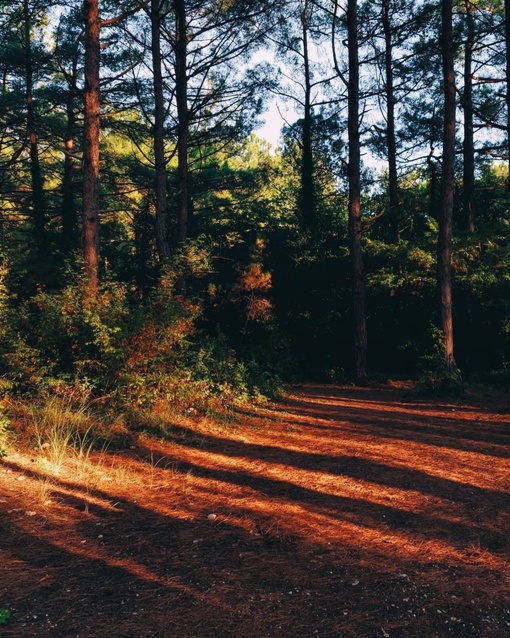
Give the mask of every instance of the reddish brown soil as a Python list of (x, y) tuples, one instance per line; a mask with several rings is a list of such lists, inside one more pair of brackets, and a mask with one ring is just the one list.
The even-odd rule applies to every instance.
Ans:
[(99, 453), (90, 467), (68, 464), (57, 477), (37, 458), (19, 453), (9, 455), (0, 466), (0, 608), (12, 612), (8, 621), (0, 626), (1, 637), (110, 638), (386, 638), (510, 638), (510, 506), (509, 489), (510, 397), (499, 391), (477, 390), (456, 401), (420, 400), (404, 384), (364, 388), (308, 385), (296, 387), (284, 402), (242, 412), (218, 426), (196, 418), (194, 424), (174, 426), (171, 442), (139, 436), (130, 450)]

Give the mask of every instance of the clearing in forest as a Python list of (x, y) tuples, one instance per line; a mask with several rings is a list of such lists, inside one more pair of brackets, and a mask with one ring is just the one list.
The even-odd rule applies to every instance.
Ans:
[(310, 385), (294, 387), (284, 401), (238, 412), (232, 420), (214, 424), (196, 417), (171, 429), (171, 441), (138, 434), (129, 449), (95, 452), (80, 463), (69, 460), (56, 469), (27, 453), (12, 453), (0, 462), (0, 636), (7, 638), (266, 638), (502, 638), (510, 636), (510, 436), (510, 397), (495, 390), (476, 390), (456, 400), (425, 400), (412, 394), (406, 383), (363, 388)]

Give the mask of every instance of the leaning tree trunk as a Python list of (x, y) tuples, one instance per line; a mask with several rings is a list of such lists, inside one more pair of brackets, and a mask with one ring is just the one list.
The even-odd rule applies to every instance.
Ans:
[(442, 23), (441, 44), (444, 88), (444, 117), (443, 140), (443, 154), (441, 178), (441, 193), (438, 247), (438, 286), (440, 301), (441, 325), (444, 337), (444, 361), (446, 369), (454, 375), (459, 376), (454, 357), (451, 270), (453, 206), (454, 200), (455, 155), (456, 94), (455, 89), (453, 31), (453, 0), (442, 0)]
[(100, 27), (98, 0), (84, 0), (85, 30), (85, 66), (83, 156), (83, 244), (85, 267), (85, 272), (87, 280), (87, 293), (89, 297), (95, 297), (98, 286), (99, 252), (99, 206), (100, 202), (99, 181), (99, 164), (100, 152), (99, 148), (100, 118)]
[(359, 381), (367, 378), (366, 364), (367, 340), (365, 305), (365, 291), (362, 248), (361, 207), (360, 144), (359, 119), (359, 68), (357, 26), (357, 0), (348, 0), (347, 11), (349, 73), (348, 84), (348, 128), (349, 150), (348, 172), (349, 190), (348, 219), (350, 254), (351, 258), (353, 303), (354, 335), (354, 352), (355, 374)]
[(166, 166), (164, 146), (164, 103), (161, 48), (161, 4), (159, 0), (151, 0), (150, 14), (151, 26), (151, 41), (153, 72), (154, 104), (154, 120), (153, 143), (155, 162), (155, 210), (156, 244), (160, 263), (167, 263), (170, 257), (170, 247), (168, 239), (167, 202), (166, 171)]

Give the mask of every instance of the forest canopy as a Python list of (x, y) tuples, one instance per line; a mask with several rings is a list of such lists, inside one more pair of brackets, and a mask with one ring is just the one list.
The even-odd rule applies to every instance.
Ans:
[[(430, 387), (453, 389), (468, 376), (508, 380), (510, 361), (510, 151), (510, 3), (501, 1), (316, 0), (89, 0), (61, 3), (48, 0), (0, 1), (1, 78), (0, 109), (0, 391), (5, 395), (40, 395), (71, 390), (111, 396), (123, 406), (151, 407), (164, 400), (181, 409), (206, 409), (211, 401), (228, 402), (239, 396), (272, 396), (289, 379), (364, 380), (375, 375), (420, 375)], [(255, 133), (280, 104), (289, 112), (276, 149)]]

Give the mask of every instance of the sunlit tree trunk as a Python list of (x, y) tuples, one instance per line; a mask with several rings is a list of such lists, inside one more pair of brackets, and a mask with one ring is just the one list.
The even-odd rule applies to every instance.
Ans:
[(153, 142), (155, 162), (155, 212), (156, 242), (158, 254), (161, 263), (167, 263), (170, 257), (170, 247), (168, 237), (166, 166), (164, 143), (164, 103), (161, 48), (161, 5), (160, 0), (151, 0), (150, 10), (151, 28), (151, 38), (154, 96), (154, 123)]
[(465, 229), (471, 232), (475, 231), (474, 214), (475, 168), (473, 114), (473, 86), (472, 69), (473, 51), (475, 43), (473, 8), (472, 0), (465, 0), (465, 7), (467, 26), (467, 36), (464, 48), (464, 87), (462, 97), (462, 104), (464, 116), (463, 165), (463, 225)]
[(352, 277), (354, 334), (354, 352), (355, 374), (358, 381), (367, 378), (366, 360), (367, 348), (367, 338), (365, 304), (365, 289), (362, 248), (361, 205), (360, 144), (359, 117), (359, 67), (357, 25), (357, 0), (348, 0), (347, 13), (349, 73), (348, 84), (348, 122), (349, 156), (348, 168), (349, 182), (348, 222)]
[(442, 0), (442, 23), (441, 43), (444, 90), (444, 110), (443, 153), (441, 179), (441, 200), (439, 224), (438, 253), (438, 286), (440, 299), (441, 325), (444, 337), (444, 361), (446, 369), (457, 377), (458, 373), (454, 357), (454, 347), (452, 305), (451, 267), (452, 247), (452, 229), (454, 194), (455, 162), (455, 151), (456, 99), (454, 67), (453, 22), (452, 14), (453, 10), (453, 0)]
[(84, 0), (85, 34), (85, 72), (84, 101), (83, 180), (83, 243), (85, 267), (89, 296), (93, 297), (97, 294), (99, 259), (99, 214), (100, 210), (99, 173), (99, 165), (100, 151), (99, 147), (100, 119), (100, 27), (98, 0)]

